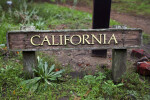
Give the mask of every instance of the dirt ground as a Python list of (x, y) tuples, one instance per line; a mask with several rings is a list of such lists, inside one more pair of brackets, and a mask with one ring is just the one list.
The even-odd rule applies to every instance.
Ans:
[(123, 13), (119, 13), (115, 11), (111, 11), (111, 18), (125, 25), (135, 28), (141, 28), (145, 33), (150, 34), (150, 19), (144, 18), (145, 17), (134, 16), (127, 14)]
[[(68, 64), (70, 64), (73, 68), (73, 70), (78, 72), (81, 71), (87, 71), (93, 73), (98, 69), (104, 67), (104, 66), (110, 69), (111, 67), (111, 50), (108, 50), (108, 56), (107, 58), (93, 57), (91, 55), (91, 50), (72, 50), (70, 51), (49, 51), (48, 54), (53, 55), (55, 55), (57, 60), (64, 66)], [(116, 11), (111, 11), (111, 18), (125, 25), (135, 28), (142, 28), (145, 33), (150, 34), (150, 19), (142, 18), (143, 17), (132, 16), (127, 14), (115, 12)], [(76, 7), (75, 9), (82, 11), (88, 12), (92, 13), (92, 9), (87, 8), (83, 7)], [(128, 53), (128, 60), (132, 60), (129, 55), (131, 50), (129, 50)], [(150, 45), (146, 46), (143, 48), (149, 49)], [(73, 6), (66, 5), (62, 5), (67, 7), (71, 7)]]
[(94, 57), (90, 56), (93, 54), (91, 54), (91, 50), (66, 50), (68, 51), (63, 50), (61, 51), (49, 51), (48, 54), (53, 55), (55, 55), (56, 59), (63, 65), (61, 66), (71, 65), (72, 68), (73, 66), (73, 71), (89, 71), (91, 73), (95, 72), (98, 69), (102, 69), (100, 68), (105, 67), (110, 68), (111, 64), (111, 50), (107, 50), (109, 51), (108, 54), (108, 58)]

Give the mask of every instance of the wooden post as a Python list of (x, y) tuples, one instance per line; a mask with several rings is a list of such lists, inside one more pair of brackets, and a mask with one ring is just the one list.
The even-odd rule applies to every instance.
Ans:
[[(93, 0), (93, 5), (94, 3), (93, 8), (93, 29), (94, 29), (109, 28), (110, 16), (111, 4), (111, 0)], [(104, 50), (92, 50), (92, 56), (96, 56), (105, 57), (106, 59), (107, 55), (107, 50), (102, 49)]]
[[(36, 52), (34, 51), (24, 51), (22, 52), (23, 56), (23, 72), (25, 73), (25, 77), (27, 78), (31, 78), (34, 77), (33, 69), (37, 66), (37, 59)], [(30, 31), (35, 30), (35, 27), (33, 26), (23, 26), (22, 25), (21, 30), (25, 30)]]
[(114, 82), (119, 82), (121, 77), (126, 71), (126, 67), (127, 53), (127, 49), (113, 49), (112, 52), (112, 74)]
[(35, 68), (37, 63), (37, 59), (36, 52), (34, 51), (23, 51), (23, 66), (24, 66), (23, 70), (25, 74), (25, 75), (27, 78), (31, 78), (34, 77), (33, 70), (33, 68)]

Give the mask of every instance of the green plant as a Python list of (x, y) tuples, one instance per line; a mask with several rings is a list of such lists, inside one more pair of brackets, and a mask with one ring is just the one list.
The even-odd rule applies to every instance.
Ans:
[[(88, 75), (84, 77), (85, 82), (87, 82), (91, 89), (91, 94), (89, 95), (93, 97), (94, 96), (101, 98), (103, 97), (102, 94), (106, 96), (110, 96), (112, 97), (118, 94), (120, 91), (119, 87), (123, 86), (123, 83), (120, 83), (116, 85), (113, 83), (113, 80), (106, 80), (106, 74), (108, 73), (102, 73), (100, 72), (94, 76), (92, 75)], [(102, 93), (100, 94), (97, 93)]]
[(97, 84), (101, 84), (102, 82), (106, 77), (103, 73), (99, 72), (97, 75), (97, 76), (90, 75), (86, 75), (84, 78), (85, 81), (92, 86), (95, 86)]
[(150, 35), (149, 34), (145, 34), (144, 32), (143, 37), (143, 42), (144, 44), (148, 44), (150, 41)]
[(18, 76), (21, 74), (21, 68), (18, 64), (17, 66), (14, 62), (13, 67), (11, 63), (13, 61), (7, 61), (7, 65), (5, 62), (1, 62), (4, 60), (0, 58), (0, 63), (1, 61), (0, 68), (0, 97), (5, 96), (3, 95), (7, 96), (11, 94), (16, 87), (17, 89), (17, 86), (22, 79)]
[[(57, 2), (57, 3), (60, 2), (60, 3), (66, 3), (68, 0), (50, 0), (51, 2)], [(73, 2), (73, 5), (76, 6), (78, 2), (78, 0), (71, 0), (71, 2)], [(70, 0), (69, 0), (70, 1)]]
[(4, 22), (0, 23), (0, 44), (6, 44), (6, 33), (12, 29), (16, 27), (16, 28), (18, 27), (14, 24), (11, 24), (7, 22)]
[(103, 73), (100, 72), (98, 73), (97, 74), (93, 76), (94, 75), (87, 75), (84, 77), (84, 81), (88, 83), (89, 88), (91, 89), (90, 99), (93, 99), (91, 97), (100, 97), (100, 94), (98, 94), (100, 91), (100, 87), (102, 83), (103, 85), (103, 82), (106, 77)]
[(112, 20), (111, 18), (110, 22), (110, 26), (121, 25), (121, 23), (120, 23), (115, 20)]
[(115, 85), (112, 80), (107, 80), (109, 81), (105, 81), (103, 85), (102, 83), (102, 88), (101, 86), (103, 93), (104, 93), (108, 95), (108, 96), (112, 96), (118, 93), (119, 91), (118, 87), (123, 86), (123, 83), (122, 83)]
[(23, 25), (30, 24), (31, 24), (32, 21), (37, 20), (38, 20), (39, 17), (37, 16), (38, 10), (34, 9), (36, 8), (28, 10), (28, 4), (24, 1), (20, 6), (20, 10), (16, 10), (14, 11), (14, 15)]
[(43, 63), (42, 58), (41, 60), (38, 56), (38, 65), (36, 69), (34, 69), (35, 77), (32, 79), (26, 80), (22, 82), (22, 84), (26, 84), (29, 89), (34, 92), (34, 91), (38, 90), (38, 87), (42, 87), (39, 85), (44, 85), (47, 89), (47, 85), (54, 85), (54, 84), (53, 82), (58, 80), (59, 77), (61, 77), (61, 73), (65, 72), (63, 71), (65, 70), (61, 70), (56, 72), (53, 71), (55, 67), (55, 65), (52, 65), (49, 69), (48, 66), (47, 62)]
[(114, 3), (112, 3), (112, 9), (120, 12), (124, 12), (129, 13), (133, 15), (133, 14), (136, 15), (140, 15), (141, 16), (142, 15), (144, 17), (148, 17), (149, 19), (150, 15), (150, 1), (148, 0), (113, 0)]
[[(10, 8), (9, 7), (13, 8), (12, 9), (12, 10), (17, 9), (19, 9), (20, 5), (21, 4), (26, 1), (27, 2), (29, 2), (29, 0), (0, 0), (0, 6), (2, 6), (2, 9), (6, 11)], [(12, 1), (12, 5), (10, 6), (7, 4), (7, 1)], [(30, 1), (31, 1), (32, 0), (30, 0)]]

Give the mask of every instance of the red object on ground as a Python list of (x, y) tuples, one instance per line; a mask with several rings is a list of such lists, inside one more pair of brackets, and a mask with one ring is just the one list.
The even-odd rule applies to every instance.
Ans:
[(55, 72), (60, 71), (60, 69), (55, 69)]
[(143, 49), (140, 49), (136, 50), (132, 50), (131, 56), (134, 57), (136, 57), (140, 59), (140, 58), (144, 56), (144, 50)]
[(137, 70), (139, 74), (147, 76), (148, 75), (150, 75), (150, 62), (138, 62)]
[(146, 56), (149, 60), (150, 58), (150, 54), (145, 51), (142, 49), (138, 49), (136, 50), (132, 50), (131, 55), (132, 57), (136, 57), (140, 59), (141, 58), (144, 56)]
[(146, 52), (144, 52), (144, 54), (149, 60), (150, 58), (150, 54)]

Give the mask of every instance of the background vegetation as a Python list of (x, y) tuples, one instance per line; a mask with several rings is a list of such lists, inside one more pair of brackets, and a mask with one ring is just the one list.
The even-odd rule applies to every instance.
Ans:
[(129, 13), (133, 15), (137, 15), (150, 18), (150, 0), (113, 0), (114, 3), (112, 5), (112, 9), (116, 10), (117, 11), (122, 12)]
[[(38, 3), (38, 4), (30, 2), (28, 6), (26, 2), (23, 2), (18, 4), (14, 0), (14, 4), (12, 6), (8, 7), (8, 4), (6, 7), (6, 1), (4, 0), (5, 1), (0, 1), (1, 2), (0, 9), (1, 10), (0, 15), (0, 31), (1, 35), (0, 40), (0, 44), (5, 44), (6, 42), (6, 35), (7, 31), (12, 30), (16, 30), (20, 29), (21, 26), (32, 26), (32, 25), (36, 26), (36, 29), (58, 29), (80, 29), (78, 28), (84, 29), (91, 28), (92, 26), (92, 14), (87, 13), (85, 12), (79, 11), (72, 9), (64, 7), (60, 7), (52, 4), (46, 3)], [(110, 23), (111, 26), (115, 25), (119, 25), (120, 23), (113, 20), (111, 20)], [(23, 1), (25, 0), (21, 0)]]
[[(143, 16), (141, 17), (146, 17), (150, 18), (150, 0), (112, 0), (112, 10), (118, 11), (122, 13), (128, 13), (134, 15)], [(80, 6), (84, 7), (82, 6), (88, 7), (92, 9), (93, 4), (93, 0), (67, 0), (63, 0), (65, 2), (61, 2), (62, 0), (53, 0), (57, 2), (54, 3), (62, 4), (66, 4)], [(75, 1), (77, 2), (75, 3), (74, 1)]]
[[(150, 92), (149, 88), (150, 88), (149, 82), (146, 77), (142, 77), (137, 74), (135, 70), (131, 70), (122, 77), (122, 81), (119, 83), (114, 83), (111, 79), (111, 70), (106, 69), (105, 68), (103, 74), (99, 68), (98, 71), (100, 72), (93, 75), (89, 75), (89, 72), (85, 73), (83, 78), (73, 78), (70, 74), (72, 71), (68, 65), (64, 67), (61, 66), (54, 56), (50, 57), (42, 53), (38, 53), (38, 56), (43, 59), (39, 65), (39, 70), (35, 71), (36, 75), (36, 78), (27, 81), (23, 74), (23, 69), (22, 56), (21, 52), (12, 52), (8, 51), (6, 46), (1, 44), (6, 44), (6, 35), (7, 31), (12, 30), (19, 30), (21, 26), (29, 26), (34, 25), (38, 29), (49, 29), (47, 30), (56, 29), (66, 29), (91, 28), (92, 24), (92, 14), (64, 7), (61, 7), (53, 4), (45, 3), (32, 3), (31, 4), (32, 0), (28, 1), (28, 3), (24, 2), (20, 3), (21, 0), (13, 0), (13, 6), (6, 5), (6, 0), (1, 0), (0, 3), (0, 100), (11, 99), (43, 99), (56, 100), (61, 98), (93, 100), (117, 99), (115, 100), (133, 98), (144, 100), (150, 100)], [(120, 25), (120, 23), (113, 20), (111, 20), (110, 24), (111, 26), (116, 25)], [(52, 69), (49, 74), (42, 68)], [(66, 71), (62, 72), (56, 77), (56, 72), (59, 72), (61, 69)], [(50, 81), (53, 85), (48, 85)], [(55, 68), (51, 67), (55, 64)], [(129, 63), (128, 66), (132, 66)], [(25, 83), (31, 83), (28, 85)], [(83, 1), (85, 2), (89, 0)]]

